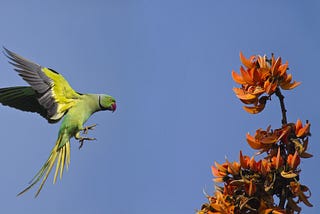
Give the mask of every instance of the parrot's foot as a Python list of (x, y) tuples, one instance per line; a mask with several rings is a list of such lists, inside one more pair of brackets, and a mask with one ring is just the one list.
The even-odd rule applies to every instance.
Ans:
[(97, 124), (92, 124), (94, 125), (84, 127), (82, 130), (83, 132), (83, 134), (87, 134), (89, 130), (93, 130), (94, 128), (94, 126), (95, 128)]
[(91, 141), (96, 140), (96, 138), (82, 137), (78, 137), (80, 138), (76, 138), (78, 139), (80, 144), (79, 149), (81, 149), (83, 145), (85, 140)]

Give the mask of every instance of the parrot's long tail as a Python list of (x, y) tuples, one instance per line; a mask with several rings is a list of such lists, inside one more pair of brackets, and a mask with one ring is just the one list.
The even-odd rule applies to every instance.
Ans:
[(37, 197), (41, 190), (48, 177), (56, 161), (56, 169), (55, 171), (53, 183), (55, 183), (57, 177), (60, 171), (60, 180), (62, 177), (65, 164), (67, 169), (68, 169), (68, 165), (70, 164), (70, 142), (68, 138), (67, 142), (62, 146), (58, 146), (62, 144), (61, 143), (63, 136), (64, 135), (59, 135), (59, 136), (54, 147), (53, 148), (49, 157), (43, 166), (33, 178), (30, 182), (30, 185), (18, 194), (17, 196), (21, 195), (27, 191), (31, 188), (38, 182), (42, 179), (42, 181), (35, 195), (35, 197)]

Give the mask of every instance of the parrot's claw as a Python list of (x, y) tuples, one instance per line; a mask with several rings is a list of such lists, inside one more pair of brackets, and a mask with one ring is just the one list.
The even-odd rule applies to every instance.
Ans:
[(83, 131), (83, 134), (87, 134), (89, 130), (93, 130), (94, 128), (94, 126), (95, 128), (97, 124), (92, 124), (94, 125), (84, 127), (82, 131)]
[(79, 139), (78, 139), (80, 144), (79, 149), (81, 149), (83, 145), (85, 140), (92, 141), (97, 139), (95, 138), (83, 137), (79, 137)]
[(85, 140), (91, 141), (96, 140), (96, 138), (84, 137), (80, 135), (81, 130), (82, 132), (83, 134), (87, 134), (88, 132), (88, 130), (93, 130), (94, 128), (97, 124), (92, 124), (94, 125), (84, 127), (83, 129), (80, 129), (80, 131), (76, 133), (75, 137), (74, 135), (75, 139), (77, 139), (78, 140), (80, 144), (79, 149), (82, 148), (83, 145)]

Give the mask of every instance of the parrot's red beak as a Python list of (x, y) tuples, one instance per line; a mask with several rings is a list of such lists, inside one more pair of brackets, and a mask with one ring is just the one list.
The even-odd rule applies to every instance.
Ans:
[(116, 109), (117, 108), (116, 103), (114, 103), (111, 105), (112, 109), (111, 111), (114, 112)]

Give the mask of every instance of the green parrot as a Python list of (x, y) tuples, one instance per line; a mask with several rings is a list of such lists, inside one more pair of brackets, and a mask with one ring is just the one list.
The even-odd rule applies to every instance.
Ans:
[(96, 139), (82, 136), (79, 133), (87, 134), (88, 130), (94, 129), (95, 125), (84, 127), (83, 125), (94, 112), (107, 110), (112, 112), (116, 110), (116, 102), (113, 97), (105, 94), (84, 94), (76, 92), (69, 84), (62, 75), (52, 69), (44, 67), (32, 62), (5, 48), (4, 47), (5, 55), (10, 59), (9, 63), (13, 65), (18, 73), (30, 86), (18, 86), (14, 87), (0, 88), (0, 101), (3, 105), (12, 107), (23, 111), (34, 112), (39, 114), (46, 119), (50, 123), (55, 123), (62, 119), (61, 125), (59, 129), (57, 140), (51, 152), (49, 157), (42, 167), (30, 182), (30, 185), (18, 194), (19, 196), (27, 191), (42, 179), (41, 183), (35, 195), (37, 197), (56, 162), (56, 167), (53, 180), (54, 184), (59, 173), (61, 180), (65, 165), (67, 169), (70, 163), (70, 139), (73, 137), (80, 142), (80, 149), (85, 140), (94, 140)]

